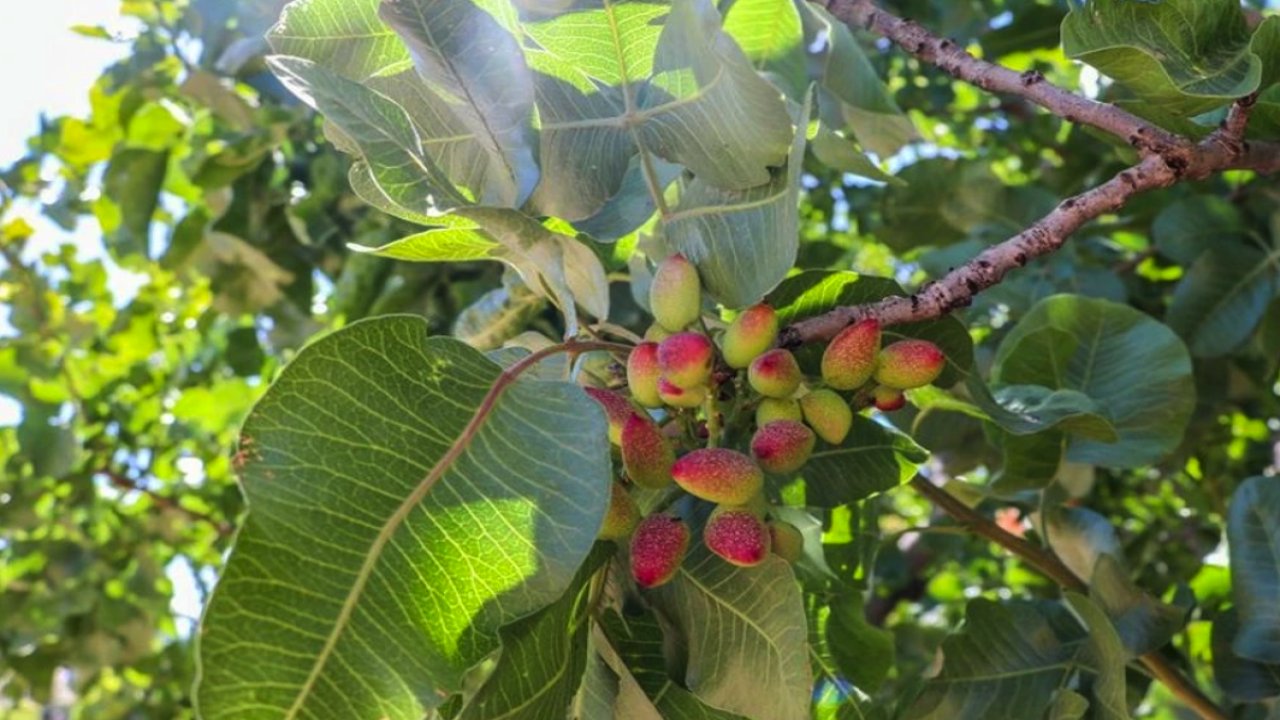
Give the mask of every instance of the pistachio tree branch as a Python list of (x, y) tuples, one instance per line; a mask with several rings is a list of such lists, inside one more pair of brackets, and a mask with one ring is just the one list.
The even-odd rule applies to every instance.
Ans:
[[(975, 534), (999, 545), (1066, 590), (1088, 594), (1088, 584), (1076, 575), (1049, 549), (1034, 544), (1005, 531), (990, 519), (966, 505), (948, 491), (918, 474), (911, 482), (913, 488), (955, 521)], [(1173, 694), (1205, 720), (1227, 720), (1227, 714), (1220, 708), (1166, 658), (1155, 651), (1138, 657), (1137, 661), (1153, 678), (1166, 686)]]
[(1172, 156), (1189, 151), (1192, 143), (1114, 105), (1098, 102), (1052, 84), (1038, 71), (1019, 72), (975, 57), (954, 41), (934, 34), (913, 21), (901, 18), (876, 6), (872, 0), (821, 0), (832, 15), (847, 25), (863, 28), (888, 39), (912, 55), (982, 89), (1021, 96), (1069, 122), (1089, 125), (1113, 135), (1145, 154), (1150, 153)]
[(1265, 174), (1280, 171), (1280, 146), (1269, 143), (1247, 143), (1242, 136), (1255, 98), (1247, 97), (1234, 103), (1221, 127), (1187, 151), (1178, 150), (1172, 155), (1150, 154), (1102, 184), (1059, 203), (1052, 211), (1013, 237), (988, 248), (934, 282), (927, 283), (912, 295), (887, 297), (871, 304), (839, 307), (827, 313), (792, 324), (781, 331), (778, 345), (791, 348), (808, 342), (830, 339), (847, 325), (874, 316), (883, 325), (910, 323), (938, 317), (969, 305), (976, 294), (1000, 282), (1008, 272), (1060, 248), (1071, 235), (1089, 221), (1122, 208), (1134, 195), (1172, 185), (1184, 179), (1201, 179), (1227, 169), (1246, 169)]

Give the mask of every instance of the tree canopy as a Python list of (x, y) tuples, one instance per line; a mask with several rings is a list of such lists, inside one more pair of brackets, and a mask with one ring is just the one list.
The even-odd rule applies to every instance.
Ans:
[[(57, 710), (78, 718), (1009, 718), (1273, 718), (1280, 705), (1280, 209), (1280, 21), (1264, 3), (1232, 0), (724, 0), (156, 0), (119, 3), (135, 29), (126, 38), (86, 25), (68, 30), (131, 48), (86, 91), (88, 115), (48, 118), (0, 179), (0, 389), (21, 411), (0, 433), (0, 716), (26, 719)], [(746, 460), (763, 488), (741, 503), (697, 486), (696, 457)], [(869, 329), (869, 366), (845, 385), (831, 368), (841, 343), (854, 358)], [(765, 534), (760, 558), (715, 536), (730, 523)], [(644, 571), (645, 537), (681, 550)], [(92, 227), (92, 249), (59, 239), (78, 226)]]

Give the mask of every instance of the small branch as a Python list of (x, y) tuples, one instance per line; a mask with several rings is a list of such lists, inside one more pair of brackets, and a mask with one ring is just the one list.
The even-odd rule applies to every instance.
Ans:
[(935, 35), (915, 22), (898, 17), (876, 6), (872, 0), (821, 0), (836, 18), (849, 25), (867, 29), (890, 40), (912, 55), (982, 89), (1021, 96), (1069, 122), (1092, 126), (1117, 137), (1143, 153), (1167, 155), (1188, 152), (1193, 144), (1114, 105), (1094, 101), (1052, 84), (1036, 71), (1022, 73), (975, 57), (952, 40)]
[(113, 486), (124, 491), (136, 491), (148, 497), (154, 505), (160, 508), (173, 510), (182, 514), (193, 520), (207, 524), (213, 527), (219, 536), (226, 537), (234, 531), (231, 524), (199, 511), (188, 508), (182, 505), (174, 498), (158, 493), (115, 471), (103, 469), (94, 472), (107, 478)]
[(1137, 165), (1123, 171), (1102, 185), (1063, 201), (1053, 211), (1010, 239), (989, 248), (935, 282), (928, 283), (912, 296), (894, 296), (866, 305), (840, 307), (828, 313), (801, 321), (783, 329), (778, 341), (781, 347), (793, 347), (809, 342), (829, 339), (849, 324), (868, 317), (876, 317), (883, 326), (935, 318), (969, 305), (977, 293), (1000, 282), (1010, 270), (1024, 266), (1034, 259), (1057, 250), (1069, 236), (1089, 221), (1121, 207), (1134, 195), (1152, 189), (1172, 185), (1178, 178), (1177, 172), (1158, 155), (1150, 155)]
[[(1049, 550), (1006, 532), (988, 518), (972, 509), (945, 490), (918, 474), (911, 482), (913, 488), (958, 523), (974, 533), (999, 545), (1066, 590), (1088, 595), (1088, 585), (1077, 576)], [(1172, 694), (1195, 711), (1204, 720), (1228, 720), (1227, 714), (1221, 709), (1162, 655), (1153, 652), (1140, 656), (1137, 660), (1153, 678), (1166, 686)]]

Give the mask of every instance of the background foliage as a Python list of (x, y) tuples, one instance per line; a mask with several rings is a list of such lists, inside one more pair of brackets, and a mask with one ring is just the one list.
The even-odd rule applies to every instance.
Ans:
[[(366, 48), (300, 41), (345, 8), (343, 22), (383, 29), (372, 3), (303, 3), (267, 43), (279, 1), (120, 3), (137, 24), (130, 55), (88, 88), (90, 115), (49, 119), (3, 176), (0, 291), (10, 328), (0, 340), (0, 391), (21, 403), (21, 420), (0, 432), (0, 712), (20, 719), (73, 700), (81, 718), (193, 717), (194, 618), (174, 616), (175, 583), (205, 596), (219, 577), (245, 502), (234, 478), (239, 425), (285, 364), (311, 336), (370, 316), (409, 312), (405, 334), (452, 334), (479, 351), (560, 336), (600, 317), (641, 332), (643, 297), (626, 280), (648, 272), (631, 253), (679, 250), (698, 260), (716, 299), (738, 306), (766, 292), (788, 321), (893, 292), (938, 276), (1132, 161), (1132, 150), (1005, 96), (992, 96), (839, 25), (818, 8), (786, 2), (674, 2), (668, 32), (643, 4), (623, 4), (614, 19), (634, 31), (626, 62), (590, 63), (575, 54), (595, 27), (567, 27), (555, 17), (518, 26), (461, 2), (433, 4), (444, 17), (384, 16), (417, 53), (385, 31)], [(798, 566), (804, 594), (763, 618), (763, 639), (803, 649), (806, 617), (817, 717), (982, 717), (993, 697), (1019, 717), (1185, 717), (1165, 690), (1123, 664), (1142, 652), (1164, 652), (1241, 719), (1274, 714), (1280, 656), (1275, 473), (1280, 462), (1280, 228), (1275, 181), (1235, 172), (1141, 197), (994, 288), (955, 318), (893, 330), (935, 340), (952, 359), (944, 390), (915, 392), (916, 411), (892, 416), (902, 435), (867, 420), (849, 443), (880, 452), (838, 454), (781, 495), (813, 512), (819, 563)], [(1203, 135), (1234, 96), (1261, 90), (1255, 136), (1275, 139), (1274, 19), (1235, 12), (1230, 2), (1092, 3), (1097, 12), (1151, 12), (1163, 36), (1102, 37), (1088, 31), (1089, 12), (1032, 0), (901, 0), (884, 6), (1011, 68), (1093, 90), (1177, 131)], [(614, 708), (654, 702), (665, 716), (724, 716), (744, 682), (706, 659), (742, 649), (700, 647), (707, 678), (696, 695), (667, 675), (654, 616), (605, 616), (603, 650), (569, 673), (615, 691)], [(925, 471), (1010, 529), (1054, 550), (1092, 589), (1059, 603), (1057, 587), (937, 515), (901, 485), (927, 457)], [(714, 558), (693, 556), (689, 572), (701, 581), (661, 591), (654, 605), (678, 624), (714, 623), (727, 638), (752, 598), (790, 586), (790, 570), (774, 561), (763, 575), (726, 577)], [(425, 662), (448, 668), (456, 684), (499, 632), (509, 654), (580, 617), (584, 577), (568, 566), (536, 604), (496, 613), (474, 646)], [(511, 91), (511, 55), (428, 86), (433, 59), (466, 49), (437, 45), (421, 28), (444, 21), (468, 24), (484, 39), (515, 29), (546, 50), (524, 60), (531, 96)], [(63, 228), (96, 222), (109, 260), (82, 261), (83, 249), (39, 239), (20, 215), (35, 208)], [(435, 339), (410, 363), (476, 363), (463, 344)], [(683, 74), (728, 73), (724, 94), (695, 95)], [(1203, 50), (1184, 65), (1152, 58), (1167, 43)], [(498, 714), (502, 692), (486, 691), (463, 712)], [(428, 93), (478, 89), (446, 114)], [(322, 341), (297, 363), (320, 363), (348, 334)], [(832, 40), (820, 54), (786, 41), (823, 32)], [(556, 549), (593, 565), (581, 537)], [(778, 684), (807, 693), (807, 680), (779, 670)], [(543, 124), (536, 140), (524, 122), (536, 104)], [(1187, 24), (1186, 7), (1222, 16)], [(603, 499), (580, 498), (575, 511), (590, 515)], [(518, 208), (573, 223), (531, 222)], [(619, 87), (644, 85), (636, 108)], [(442, 152), (422, 140), (463, 137)], [(545, 613), (506, 624), (559, 596)], [(751, 153), (718, 153), (710, 138)], [(321, 120), (278, 77), (325, 113)], [(725, 237), (757, 251), (726, 252)]]

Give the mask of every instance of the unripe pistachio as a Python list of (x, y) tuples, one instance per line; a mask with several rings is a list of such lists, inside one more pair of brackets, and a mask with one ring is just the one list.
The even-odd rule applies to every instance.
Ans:
[(749, 567), (757, 565), (764, 561), (770, 551), (771, 543), (769, 528), (757, 514), (746, 508), (722, 505), (714, 510), (703, 528), (703, 542), (709, 550), (732, 564), (742, 567)]
[(912, 339), (895, 342), (880, 352), (875, 378), (878, 384), (902, 390), (917, 388), (927, 385), (937, 378), (945, 367), (946, 359), (941, 350), (932, 342)]
[(660, 342), (670, 336), (673, 332), (666, 329), (660, 323), (654, 322), (645, 331), (643, 339), (650, 342)]
[(754, 458), (766, 471), (777, 474), (788, 474), (800, 469), (812, 454), (815, 443), (814, 433), (801, 422), (784, 420), (773, 422), (758, 429), (751, 439), (751, 451)]
[(848, 403), (834, 391), (827, 389), (819, 389), (807, 394), (800, 400), (805, 422), (826, 442), (837, 445), (844, 441), (850, 430), (853, 420), (853, 412)]
[(755, 418), (757, 427), (761, 427), (778, 420), (788, 420), (799, 421), (803, 419), (803, 413), (800, 403), (792, 399), (764, 398), (757, 407)]
[(678, 570), (687, 551), (690, 539), (689, 527), (681, 520), (665, 513), (657, 513), (641, 519), (631, 537), (630, 550), (632, 575), (638, 585), (643, 588), (657, 587), (671, 580)]
[(635, 484), (648, 488), (659, 489), (671, 483), (671, 470), (675, 460), (674, 449), (651, 418), (636, 413), (629, 418), (624, 427), (621, 440), (621, 453), (626, 474)]
[(682, 332), (671, 335), (659, 344), (657, 352), (658, 363), (663, 378), (672, 384), (682, 388), (690, 388), (704, 385), (710, 377), (714, 353), (713, 345), (706, 336), (691, 332)]
[(608, 435), (611, 442), (615, 445), (620, 445), (622, 430), (628, 418), (637, 412), (635, 408), (624, 396), (610, 390), (592, 387), (584, 387), (585, 391), (604, 408), (608, 423)]
[(881, 385), (876, 387), (873, 392), (873, 401), (875, 406), (878, 410), (886, 412), (898, 410), (905, 406), (906, 400), (904, 392), (898, 389)]
[(617, 482), (612, 482), (610, 503), (606, 512), (603, 525), (598, 536), (601, 540), (619, 540), (628, 537), (636, 526), (640, 519), (639, 509), (626, 488)]
[(696, 267), (680, 253), (669, 257), (658, 264), (650, 288), (650, 307), (656, 320), (664, 327), (672, 331), (679, 331), (697, 320), (701, 312), (701, 286)]
[(773, 349), (755, 358), (750, 364), (748, 372), (748, 380), (753, 389), (762, 395), (775, 398), (787, 398), (797, 390), (804, 377), (795, 358), (789, 351), (781, 349)]
[(692, 495), (707, 501), (724, 504), (741, 505), (747, 503), (763, 488), (763, 474), (759, 466), (744, 454), (725, 448), (707, 448), (694, 451), (678, 459), (672, 469), (672, 474), (677, 484)]
[(768, 523), (770, 535), (772, 551), (789, 562), (797, 562), (803, 554), (803, 537), (800, 531), (792, 524), (779, 520), (773, 520)]
[(739, 369), (747, 367), (755, 358), (769, 349), (777, 338), (779, 327), (777, 315), (771, 306), (764, 304), (757, 304), (746, 309), (736, 317), (726, 330), (721, 341), (722, 353), (726, 363), (732, 368)]
[(654, 342), (642, 342), (633, 349), (628, 357), (626, 369), (628, 385), (633, 399), (642, 406), (654, 408), (662, 406), (662, 401), (658, 391), (658, 384), (661, 374), (658, 362), (658, 344)]
[(663, 378), (659, 380), (658, 391), (662, 402), (671, 407), (684, 408), (696, 408), (703, 404), (707, 396), (706, 387), (699, 386), (687, 389), (676, 386)]
[(831, 387), (838, 390), (848, 390), (858, 388), (867, 382), (873, 375), (881, 342), (880, 324), (876, 319), (868, 318), (845, 328), (828, 345), (822, 358), (821, 373), (824, 381)]

